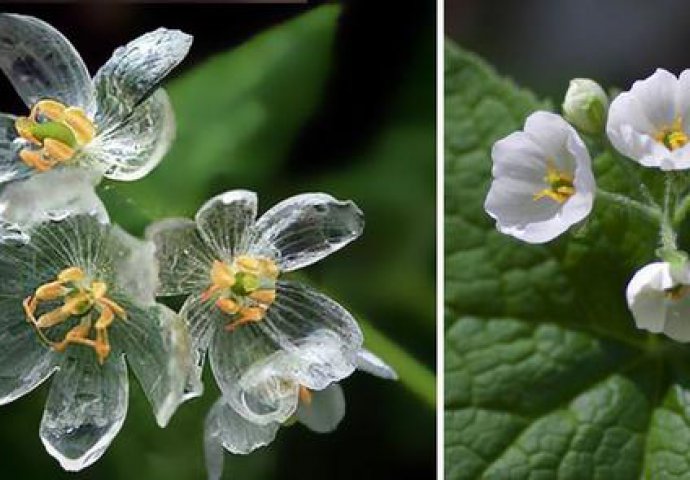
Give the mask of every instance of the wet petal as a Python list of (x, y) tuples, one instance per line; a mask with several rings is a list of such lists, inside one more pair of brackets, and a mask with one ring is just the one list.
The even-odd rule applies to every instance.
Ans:
[(389, 380), (397, 380), (398, 376), (396, 371), (382, 360), (371, 352), (363, 348), (357, 355), (357, 369), (378, 377)]
[(57, 459), (65, 470), (78, 471), (92, 464), (101, 457), (120, 429), (126, 416), (128, 397), (128, 383), (126, 366), (123, 356), (111, 355), (103, 366), (99, 365), (92, 349), (79, 346), (71, 346), (63, 355), (59, 370), (54, 376), (40, 428), (40, 436), (48, 452)]
[(58, 31), (46, 23), (33, 17), (11, 14), (0, 14), (0, 69), (4, 72), (27, 106), (31, 106), (41, 99), (54, 99), (68, 105), (81, 107), (88, 112), (93, 111), (94, 97), (94, 88), (88, 71), (81, 58), (69, 41)]
[(105, 177), (116, 180), (131, 181), (142, 178), (157, 166), (168, 151), (174, 139), (176, 127), (174, 113), (167, 93), (162, 89), (158, 89), (152, 96), (136, 107), (130, 115), (112, 127), (103, 131), (80, 152), (78, 159), (80, 164), (91, 166), (102, 173)]
[(70, 215), (86, 213), (93, 216), (102, 222), (108, 222), (108, 215), (104, 205), (96, 194), (94, 188), (100, 177), (94, 176), (93, 172), (74, 168), (58, 168), (45, 173), (35, 175), (26, 180), (13, 183), (5, 187), (0, 195), (0, 217), (5, 221), (25, 227), (29, 227), (50, 220), (59, 220)]
[(328, 195), (320, 193), (311, 193), (291, 197), (276, 205), (259, 218), (255, 226), (250, 252), (254, 254), (275, 257), (281, 270), (291, 271), (311, 264), (348, 244), (362, 233), (364, 226), (364, 217), (358, 207), (351, 201), (339, 201)]
[(192, 37), (180, 31), (161, 28), (145, 34), (126, 45), (117, 49), (105, 65), (99, 70), (94, 79), (96, 90), (98, 109), (96, 116), (96, 122), (100, 128), (107, 130), (124, 121), (143, 100), (154, 91), (166, 75), (185, 58), (192, 42)]
[(0, 113), (0, 184), (25, 177), (30, 174), (30, 170), (19, 157), (19, 151), (22, 149), (25, 142), (17, 137), (15, 126), (16, 117), (12, 115)]
[(246, 251), (247, 232), (249, 227), (255, 222), (257, 207), (257, 198), (254, 192), (243, 190), (232, 190), (216, 196), (209, 200), (201, 207), (196, 215), (196, 222), (200, 232), (205, 241), (221, 259), (230, 260), (236, 253)]
[[(246, 420), (227, 404), (221, 396), (213, 405), (206, 419), (204, 437), (209, 440), (213, 438), (229, 452), (237, 454), (247, 454), (263, 446), (270, 444), (274, 439), (280, 427), (279, 423), (271, 423), (267, 425), (259, 425)], [(218, 469), (217, 462), (213, 469), (222, 471), (222, 463)]]
[(181, 295), (204, 290), (209, 286), (210, 279), (209, 274), (214, 258), (209, 249), (200, 238), (196, 225), (192, 220), (181, 218), (169, 218), (154, 223), (147, 227), (145, 234), (146, 238), (154, 242), (156, 249), (156, 256), (159, 266), (159, 285), (157, 294), (163, 296)]
[(311, 392), (311, 399), (309, 403), (301, 402), (296, 414), (298, 421), (313, 431), (319, 433), (328, 433), (335, 430), (344, 417), (346, 408), (345, 398), (341, 387), (337, 384), (333, 384), (323, 390)]
[(141, 304), (150, 305), (154, 303), (158, 281), (158, 266), (155, 255), (155, 245), (150, 241), (142, 240), (129, 234), (118, 226), (109, 226), (104, 244), (104, 251), (101, 257), (95, 261), (96, 268), (107, 270), (111, 274), (112, 284), (119, 292), (123, 292), (128, 298)]
[(164, 428), (178, 406), (182, 403), (191, 365), (190, 354), (190, 342), (187, 330), (181, 317), (171, 310), (161, 305), (143, 308), (121, 303), (127, 312), (127, 321), (115, 321), (112, 326), (112, 342), (124, 350), (128, 362), (139, 381), (154, 411), (158, 425)]

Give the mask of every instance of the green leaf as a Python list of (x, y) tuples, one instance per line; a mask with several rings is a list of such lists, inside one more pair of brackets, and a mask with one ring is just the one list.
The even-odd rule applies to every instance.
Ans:
[[(445, 451), (447, 480), (478, 479), (676, 479), (690, 476), (690, 457), (685, 446), (690, 438), (690, 393), (687, 373), (688, 348), (636, 329), (624, 300), (625, 285), (636, 269), (653, 259), (657, 238), (656, 226), (630, 211), (598, 201), (588, 223), (545, 246), (529, 245), (498, 233), (482, 206), (491, 180), (490, 148), (496, 140), (522, 127), (528, 113), (550, 107), (496, 74), (485, 63), (448, 42), (446, 50), (445, 253), (446, 282)], [(594, 161), (598, 185), (606, 190), (638, 196), (635, 176), (649, 178), (649, 172), (638, 171), (618, 156), (603, 154)], [(658, 194), (657, 185), (652, 185), (652, 194)]]
[(148, 221), (167, 216), (192, 215), (207, 198), (209, 191), (218, 193), (229, 188), (248, 188), (271, 175), (287, 157), (288, 152), (301, 128), (319, 104), (331, 64), (333, 45), (340, 8), (336, 5), (327, 5), (312, 10), (284, 24), (264, 32), (237, 48), (209, 59), (166, 86), (174, 107), (177, 121), (177, 137), (172, 149), (155, 170), (142, 180), (130, 183), (109, 183), (101, 191), (116, 221), (132, 230), (142, 230)]

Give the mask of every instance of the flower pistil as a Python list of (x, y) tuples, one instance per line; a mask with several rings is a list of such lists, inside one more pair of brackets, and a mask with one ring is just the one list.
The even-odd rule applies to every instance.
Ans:
[(230, 264), (217, 260), (214, 261), (210, 272), (211, 286), (202, 295), (202, 301), (214, 301), (216, 307), (226, 314), (231, 316), (231, 322), (225, 326), (226, 330), (231, 331), (244, 324), (261, 321), (276, 297), (276, 281), (280, 271), (272, 260), (265, 258), (257, 258), (246, 255), (240, 255)]
[[(108, 328), (116, 318), (127, 319), (125, 310), (106, 296), (107, 284), (99, 281), (87, 282), (85, 272), (79, 267), (69, 267), (58, 273), (57, 280), (42, 285), (36, 289), (35, 293), (24, 300), (23, 305), (28, 322), (34, 326), (40, 338), (54, 350), (60, 352), (64, 351), (69, 344), (81, 344), (93, 348), (101, 365), (106, 361), (111, 349), (108, 337)], [(43, 330), (62, 324), (73, 316), (80, 317), (80, 323), (69, 330), (61, 341), (52, 341), (47, 338)], [(55, 301), (62, 300), (62, 305), (41, 315), (36, 319), (36, 312), (41, 302)], [(92, 327), (95, 331), (95, 339), (89, 338)], [(94, 320), (94, 313), (98, 315)]]
[(54, 100), (41, 100), (34, 105), (29, 116), (18, 118), (14, 124), (19, 136), (31, 144), (19, 152), (20, 159), (30, 167), (42, 172), (49, 170), (60, 163), (68, 161), (74, 157), (77, 149), (89, 143), (94, 137), (96, 133), (96, 127), (83, 110), (77, 107), (68, 107)]
[(567, 172), (563, 171), (557, 169), (553, 160), (549, 159), (547, 162), (547, 172), (544, 179), (548, 187), (534, 194), (533, 199), (536, 201), (546, 197), (551, 199), (561, 204), (568, 200), (575, 192), (573, 175)]
[(682, 119), (679, 115), (675, 120), (671, 126), (662, 128), (655, 136), (655, 140), (663, 145), (672, 151), (685, 146), (690, 140), (682, 128)]

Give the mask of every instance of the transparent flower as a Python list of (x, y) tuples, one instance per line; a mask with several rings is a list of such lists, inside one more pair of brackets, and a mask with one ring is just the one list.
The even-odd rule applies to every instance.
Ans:
[[(302, 389), (322, 390), (352, 373), (356, 367), (358, 353), (362, 345), (362, 334), (355, 320), (345, 309), (326, 296), (305, 285), (282, 279), (282, 274), (312, 264), (358, 237), (363, 229), (363, 213), (351, 202), (341, 202), (325, 194), (306, 194), (294, 196), (276, 205), (256, 221), (257, 201), (255, 193), (235, 189), (212, 198), (197, 212), (195, 221), (183, 219), (168, 219), (152, 225), (146, 235), (156, 243), (160, 269), (160, 295), (189, 295), (181, 310), (181, 315), (187, 320), (197, 356), (198, 379), (207, 349), (213, 373), (227, 403), (248, 421), (262, 425), (286, 422), (295, 412)], [(200, 392), (200, 383), (189, 386), (191, 396)]]
[[(204, 442), (208, 479), (213, 480), (220, 479), (223, 470), (224, 458), (223, 449), (235, 454), (247, 454), (273, 441), (282, 425), (276, 422), (265, 425), (253, 423), (240, 415), (221, 398), (215, 402), (206, 418), (204, 432)], [(293, 417), (288, 423), (298, 422), (317, 433), (328, 433), (334, 431), (345, 416), (345, 397), (339, 384), (335, 383), (319, 391), (301, 390), (298, 407)], [(368, 350), (360, 350), (358, 357), (358, 369), (386, 379), (397, 379), (396, 372)]]
[(47, 220), (24, 232), (6, 229), (0, 246), (0, 405), (8, 403), (26, 394), (53, 374), (51, 386), (40, 427), (40, 436), (48, 452), (55, 457), (66, 470), (80, 470), (100, 458), (122, 426), (128, 405), (128, 378), (125, 358), (139, 381), (154, 410), (158, 425), (165, 426), (182, 399), (191, 365), (190, 344), (187, 329), (181, 317), (155, 301), (157, 267), (153, 244), (135, 239), (120, 229), (87, 214), (70, 214), (58, 220)]
[(637, 327), (655, 333), (662, 333), (675, 340), (682, 342), (690, 342), (690, 267), (686, 264), (677, 265), (665, 262), (654, 262), (637, 271), (627, 286), (626, 297)]
[(591, 211), (596, 186), (591, 167), (591, 161), (585, 145), (575, 130), (561, 117), (556, 114), (538, 111), (528, 117), (523, 131), (515, 132), (495, 143), (492, 150), (493, 168), (493, 180), (485, 202), (485, 210), (495, 220), (499, 231), (530, 243), (543, 243), (551, 240), (585, 218)]
[(50, 25), (33, 17), (0, 13), (0, 67), (28, 108), (27, 116), (0, 115), (0, 184), (57, 168), (79, 166), (116, 180), (133, 180), (143, 177), (157, 165), (170, 147), (175, 131), (175, 123), (172, 107), (165, 91), (156, 86), (186, 55), (193, 39), (180, 31), (160, 29), (146, 34), (118, 49), (92, 79), (83, 61), (69, 41)]
[(581, 131), (593, 134), (602, 132), (604, 128), (607, 111), (609, 105), (608, 96), (601, 86), (596, 82), (590, 79), (582, 78), (577, 78), (570, 81), (569, 87), (566, 93), (562, 107), (565, 119)]
[(688, 143), (690, 132), (690, 70), (686, 70), (678, 77), (663, 69), (658, 69), (649, 78), (635, 82), (630, 90), (622, 93), (613, 100), (609, 112), (607, 127), (607, 133), (613, 146), (621, 153), (645, 166), (661, 168), (663, 170), (674, 170), (690, 168), (690, 147)]

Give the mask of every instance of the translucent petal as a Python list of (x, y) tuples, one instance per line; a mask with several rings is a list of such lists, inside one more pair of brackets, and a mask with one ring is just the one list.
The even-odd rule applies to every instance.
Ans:
[(111, 330), (111, 341), (125, 352), (127, 360), (139, 381), (145, 394), (152, 406), (159, 426), (165, 427), (178, 406), (182, 403), (191, 365), (189, 335), (181, 317), (163, 305), (157, 305), (145, 308), (120, 303), (127, 311), (127, 321), (114, 321)]
[(156, 244), (156, 255), (159, 266), (159, 280), (158, 295), (164, 296), (188, 294), (205, 290), (209, 285), (210, 280), (209, 275), (214, 258), (209, 249), (200, 238), (196, 225), (192, 220), (180, 218), (170, 218), (153, 223), (146, 229), (145, 236)]
[(156, 89), (158, 85), (168, 73), (184, 59), (192, 43), (192, 37), (179, 31), (161, 28), (145, 34), (126, 45), (117, 49), (103, 67), (99, 70), (94, 79), (96, 90), (98, 109), (96, 116), (96, 122), (101, 129), (108, 130), (117, 124), (123, 122), (142, 101)]
[(377, 356), (365, 349), (361, 349), (357, 356), (357, 369), (378, 377), (389, 380), (397, 380), (398, 376), (396, 371)]
[(149, 305), (154, 304), (158, 281), (158, 265), (155, 254), (155, 246), (153, 242), (141, 240), (129, 234), (118, 226), (110, 226), (107, 231), (106, 251), (98, 263), (94, 267), (102, 271), (107, 270), (112, 281), (114, 289), (125, 294), (128, 298), (141, 304)]
[(46, 23), (33, 17), (11, 14), (0, 14), (0, 67), (28, 107), (43, 99), (54, 99), (68, 105), (81, 107), (88, 112), (92, 112), (94, 103), (94, 88), (88, 71), (81, 58), (74, 48), (62, 34)]
[(344, 417), (346, 408), (345, 398), (341, 387), (337, 384), (333, 384), (323, 390), (311, 392), (311, 399), (309, 403), (301, 402), (297, 411), (297, 417), (298, 421), (313, 431), (319, 433), (328, 433), (335, 430)]
[(5, 187), (0, 195), (0, 217), (5, 221), (13, 223), (25, 228), (50, 220), (59, 220), (70, 215), (85, 213), (96, 217), (100, 222), (108, 222), (108, 215), (104, 205), (96, 194), (94, 188), (100, 178), (89, 171), (76, 168), (58, 168), (47, 172), (35, 175), (26, 180), (13, 183)]
[(280, 361), (285, 354), (263, 329), (261, 324), (243, 326), (230, 332), (221, 327), (213, 328), (209, 353), (211, 368), (226, 401), (247, 420), (264, 425), (274, 422), (283, 422), (292, 416), (297, 406), (299, 385), (287, 379), (287, 373), (273, 367), (273, 361)]
[(30, 174), (30, 170), (19, 157), (19, 151), (22, 149), (26, 142), (18, 138), (15, 126), (16, 117), (12, 115), (0, 113), (0, 184), (26, 177)]
[[(272, 304), (263, 323), (266, 329), (276, 342), (288, 350), (303, 345), (306, 339), (315, 339), (314, 334), (326, 331), (331, 332), (335, 337), (344, 356), (356, 364), (356, 357), (362, 346), (363, 340), (362, 333), (357, 323), (350, 313), (335, 301), (306, 285), (294, 282), (279, 281), (277, 287), (276, 301)], [(334, 377), (320, 388), (313, 387), (321, 390), (331, 381), (340, 379)]]
[(277, 258), (281, 270), (291, 271), (313, 263), (348, 244), (362, 233), (364, 226), (363, 214), (352, 201), (341, 202), (328, 195), (320, 193), (311, 193), (291, 197), (276, 205), (259, 218), (254, 228), (253, 241), (249, 251), (253, 253)]
[[(267, 425), (259, 425), (246, 420), (227, 404), (221, 396), (213, 405), (206, 419), (204, 437), (209, 440), (213, 438), (227, 450), (232, 453), (239, 454), (247, 454), (263, 446), (270, 444), (274, 439), (280, 427), (279, 423), (271, 423)], [(222, 463), (219, 469), (222, 473)]]
[(186, 390), (187, 396), (199, 396), (204, 391), (201, 379), (207, 351), (214, 331), (220, 328), (225, 324), (226, 320), (221, 311), (211, 302), (201, 300), (200, 294), (188, 296), (180, 311), (180, 315), (186, 323), (191, 338), (192, 372)]
[(117, 355), (110, 355), (103, 366), (99, 365), (92, 349), (81, 346), (71, 346), (62, 356), (60, 370), (55, 374), (47, 401), (40, 428), (40, 436), (48, 452), (57, 459), (65, 470), (78, 471), (92, 464), (101, 457), (120, 429), (126, 416), (128, 397), (128, 380), (124, 357)]
[(246, 251), (246, 245), (248, 229), (255, 221), (257, 209), (257, 198), (255, 193), (244, 190), (232, 190), (214, 197), (208, 201), (201, 207), (196, 215), (196, 222), (200, 232), (207, 244), (211, 246), (218, 256), (225, 260), (231, 259), (236, 253)]
[(131, 181), (142, 178), (157, 166), (168, 151), (174, 139), (176, 127), (174, 113), (168, 97), (163, 89), (159, 89), (143, 103), (137, 106), (127, 118), (101, 133), (82, 149), (77, 158), (78, 164), (88, 166), (100, 172), (109, 179)]

